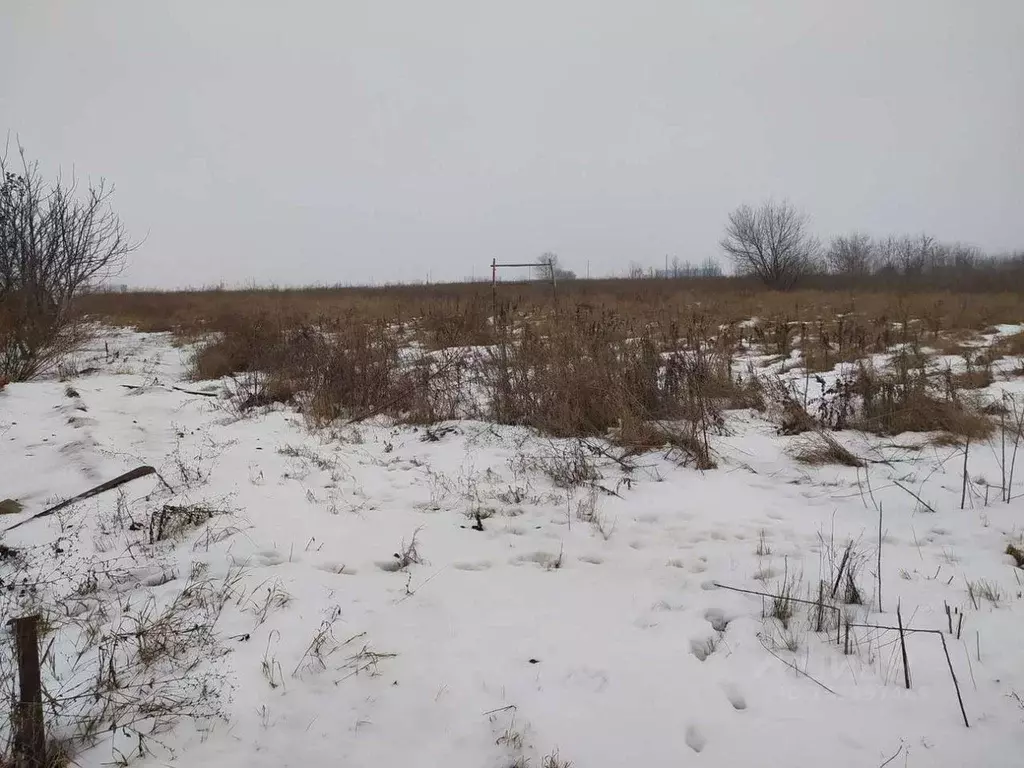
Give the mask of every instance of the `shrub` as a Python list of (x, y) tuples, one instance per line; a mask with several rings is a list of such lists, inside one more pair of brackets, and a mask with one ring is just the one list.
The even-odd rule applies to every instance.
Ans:
[(15, 381), (27, 380), (41, 373), (82, 341), (85, 329), (77, 322), (72, 302), (82, 293), (119, 270), (132, 247), (121, 222), (109, 205), (113, 189), (102, 181), (88, 185), (81, 195), (74, 180), (67, 184), (60, 178), (49, 184), (43, 181), (36, 164), (27, 160), (22, 149), (20, 167), (17, 171), (4, 155), (0, 155), (0, 377)]
[(993, 422), (971, 404), (965, 401), (951, 388), (941, 395), (934, 390), (924, 369), (913, 369), (898, 360), (895, 372), (882, 374), (861, 363), (852, 389), (862, 400), (862, 409), (855, 425), (866, 431), (882, 434), (893, 435), (905, 432), (944, 432), (972, 439), (983, 439), (995, 431)]

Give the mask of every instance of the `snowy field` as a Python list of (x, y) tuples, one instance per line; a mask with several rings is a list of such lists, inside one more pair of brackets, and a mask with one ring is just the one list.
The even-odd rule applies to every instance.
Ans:
[[(621, 766), (1018, 766), (1024, 763), (1024, 574), (1006, 552), (1024, 527), (1024, 455), (1005, 503), (1001, 437), (971, 446), (964, 488), (964, 450), (916, 435), (887, 438), (835, 433), (867, 466), (807, 466), (791, 457), (804, 436), (787, 437), (756, 411), (730, 411), (725, 434), (712, 437), (718, 469), (698, 473), (657, 452), (619, 463), (592, 442), (553, 441), (524, 430), (468, 421), (418, 429), (376, 421), (312, 432), (297, 412), (281, 407), (240, 417), (224, 399), (218, 382), (186, 382), (187, 350), (172, 347), (171, 337), (110, 330), (77, 360), (80, 376), (9, 385), (0, 395), (0, 498), (18, 500), (24, 511), (0, 516), (2, 529), (139, 465), (157, 472), (4, 534), (0, 572), (5, 613), (43, 612), (50, 737), (119, 725), (74, 759), (80, 766), (444, 766), (448, 768), (611, 768)], [(1024, 380), (999, 375), (985, 395), (1024, 391)], [(0, 672), (11, 681), (11, 636), (4, 627)], [(910, 690), (906, 684), (896, 607), (907, 632)], [(567, 482), (566, 471), (587, 467), (581, 482)], [(105, 715), (90, 691), (103, 689)], [(809, 603), (752, 594), (785, 594)]]

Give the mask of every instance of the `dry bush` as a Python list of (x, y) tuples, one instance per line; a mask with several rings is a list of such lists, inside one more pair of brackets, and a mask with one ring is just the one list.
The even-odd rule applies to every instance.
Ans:
[(314, 423), (327, 423), (342, 416), (375, 412), (402, 413), (409, 411), (417, 390), (417, 382), (411, 370), (411, 363), (403, 361), (400, 343), (384, 324), (354, 324), (338, 330), (333, 338), (317, 343), (302, 365), (300, 379), (308, 398), (307, 414)]
[(944, 393), (937, 392), (923, 366), (916, 369), (898, 361), (893, 372), (880, 373), (870, 366), (860, 365), (852, 390), (861, 398), (861, 411), (853, 424), (862, 430), (879, 434), (892, 435), (908, 432), (943, 432), (971, 439), (984, 439), (994, 432), (994, 423), (975, 406), (947, 387)]
[(296, 382), (281, 371), (266, 373), (258, 371), (229, 376), (228, 391), (228, 404), (240, 416), (255, 408), (262, 408), (277, 403), (292, 403), (297, 396)]
[(658, 450), (665, 450), (668, 456), (678, 458), (683, 465), (691, 464), (698, 469), (707, 470), (716, 468), (717, 464), (713, 456), (707, 432), (701, 428), (701, 421), (647, 422), (639, 422), (628, 419), (622, 421), (619, 427), (610, 434), (611, 441), (626, 450), (624, 458)]
[(963, 389), (981, 389), (990, 386), (994, 381), (994, 376), (990, 367), (985, 367), (981, 368), (976, 368), (952, 375), (951, 385), (958, 390)]
[(1003, 338), (997, 345), (997, 350), (1005, 356), (1020, 357), (1024, 357), (1024, 332), (1020, 332)]
[[(780, 435), (798, 435), (819, 429), (819, 420), (811, 415), (792, 389), (783, 379), (775, 377), (762, 380), (761, 386), (768, 404), (767, 408), (769, 415), (778, 425)], [(831, 422), (824, 425), (833, 428), (843, 428), (842, 424)]]
[(793, 456), (798, 462), (817, 466), (831, 464), (853, 467), (864, 467), (864, 462), (829, 434), (819, 429), (806, 434), (794, 447)]
[(6, 146), (0, 153), (0, 375), (15, 381), (29, 380), (51, 368), (60, 358), (75, 348), (87, 335), (88, 326), (79, 322), (75, 301), (92, 286), (119, 272), (133, 248), (124, 226), (110, 205), (113, 187), (104, 181), (80, 183), (73, 176), (70, 180), (58, 175), (53, 182), (44, 182), (37, 162), (28, 160), (24, 149), (18, 146), (18, 159), (9, 157)]
[(591, 486), (602, 477), (596, 465), (596, 460), (599, 454), (595, 447), (583, 440), (579, 439), (560, 443), (549, 441), (540, 452), (533, 456), (524, 458), (524, 467), (544, 473), (557, 488), (572, 489), (584, 486)]
[(191, 361), (191, 378), (198, 380), (219, 379), (239, 372), (268, 371), (280, 360), (289, 342), (287, 329), (292, 325), (289, 318), (272, 316), (264, 313), (219, 318), (217, 335), (199, 344), (193, 353)]
[(481, 346), (493, 343), (494, 335), (490, 319), (492, 308), (491, 303), (482, 297), (478, 296), (441, 302), (436, 305), (428, 307), (416, 324), (424, 337), (424, 342), (429, 348), (440, 349), (452, 347)]
[(1009, 555), (1013, 560), (1016, 566), (1016, 567), (1024, 569), (1024, 548), (1011, 542), (1006, 545), (1005, 554)]
[(722, 427), (722, 408), (755, 403), (758, 393), (732, 380), (728, 355), (715, 350), (663, 348), (656, 332), (649, 328), (635, 330), (616, 315), (577, 309), (572, 316), (560, 315), (551, 322), (525, 322), (515, 328), (505, 328), (503, 341), (489, 351), (483, 362), (483, 381), (490, 417), (499, 422), (530, 426), (555, 436), (603, 436), (615, 429), (623, 442), (637, 447), (652, 446), (651, 440), (660, 440), (659, 447), (670, 441), (654, 437), (651, 422), (673, 424), (671, 429), (660, 428), (668, 438), (688, 431), (674, 426), (684, 422), (701, 437), (706, 455), (707, 434)]
[(149, 527), (149, 539), (151, 544), (180, 537), (191, 529), (200, 527), (216, 516), (224, 514), (223, 511), (210, 508), (199, 504), (181, 505), (165, 504), (151, 513)]
[(879, 434), (899, 434), (903, 432), (944, 432), (972, 439), (985, 438), (993, 432), (995, 426), (975, 405), (959, 393), (954, 378), (946, 371), (939, 386), (928, 370), (928, 359), (918, 351), (911, 349), (902, 351), (894, 355), (891, 368), (883, 372), (861, 362), (850, 388), (851, 393), (860, 398), (860, 410), (852, 425), (862, 430)]

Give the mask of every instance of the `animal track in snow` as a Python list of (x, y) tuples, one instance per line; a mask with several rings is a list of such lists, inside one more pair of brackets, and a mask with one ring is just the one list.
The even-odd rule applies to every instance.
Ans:
[(716, 649), (719, 639), (718, 635), (710, 635), (706, 636), (692, 638), (690, 642), (691, 650), (692, 654), (701, 662), (705, 661)]
[(685, 738), (686, 743), (694, 752), (699, 753), (706, 747), (707, 741), (699, 727), (691, 723), (686, 729)]
[(714, 630), (718, 632), (723, 632), (727, 630), (728, 625), (735, 616), (719, 608), (710, 608), (705, 613), (705, 618), (711, 625)]
[(724, 692), (729, 702), (736, 711), (744, 711), (747, 707), (747, 703), (745, 698), (735, 684), (730, 682), (725, 682), (722, 686)]
[(596, 565), (602, 564), (604, 561), (602, 557), (595, 555), (581, 555), (578, 559), (583, 562), (591, 564)]
[(253, 557), (257, 565), (274, 566), (284, 563), (286, 559), (281, 553), (274, 550), (265, 550), (258, 553)]
[(522, 555), (512, 558), (511, 564), (516, 565), (527, 563), (534, 563), (549, 568), (555, 567), (555, 565), (560, 559), (562, 555), (553, 554), (549, 552), (539, 551)]

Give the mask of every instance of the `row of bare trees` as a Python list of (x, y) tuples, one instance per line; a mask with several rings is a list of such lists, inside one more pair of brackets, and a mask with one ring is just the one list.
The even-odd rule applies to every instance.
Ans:
[(832, 274), (847, 275), (896, 274), (906, 276), (914, 276), (941, 270), (967, 270), (988, 265), (993, 260), (976, 247), (957, 243), (944, 243), (927, 234), (912, 236), (907, 235), (875, 238), (860, 231), (847, 235), (834, 237), (824, 253), (824, 264)]
[(122, 223), (109, 204), (114, 189), (103, 181), (80, 188), (75, 180), (66, 181), (59, 177), (51, 182), (44, 180), (37, 163), (29, 161), (21, 148), (12, 162), (7, 153), (0, 154), (0, 378), (19, 382), (39, 374), (80, 339), (72, 311), (73, 298), (119, 270), (132, 247)]
[(982, 271), (995, 276), (1009, 272), (1024, 274), (1024, 253), (1001, 258), (987, 255), (974, 246), (941, 242), (928, 234), (892, 236), (877, 238), (862, 232), (836, 236), (826, 245), (812, 233), (808, 216), (788, 202), (767, 201), (756, 207), (742, 205), (730, 214), (720, 245), (727, 258), (734, 264), (737, 274), (755, 276), (771, 289), (788, 290), (812, 277), (827, 274), (849, 278), (900, 277), (910, 280), (931, 276), (962, 277)]

